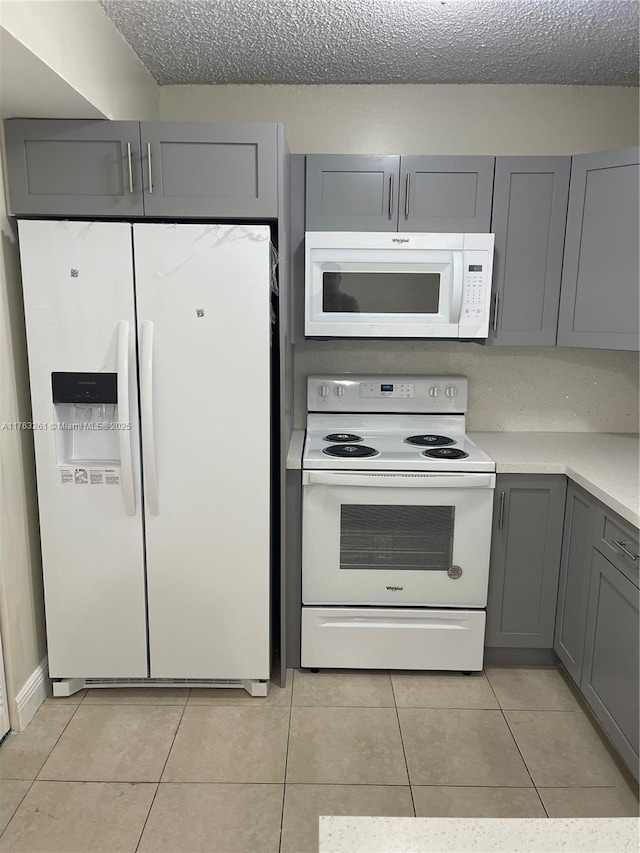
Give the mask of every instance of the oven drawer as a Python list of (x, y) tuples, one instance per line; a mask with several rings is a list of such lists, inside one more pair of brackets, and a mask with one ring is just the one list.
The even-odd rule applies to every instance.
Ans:
[(481, 610), (444, 610), (408, 608), (397, 609), (383, 608), (346, 608), (302, 607), (302, 666), (312, 668), (352, 668), (478, 671), (482, 669), (485, 625), (485, 612)]

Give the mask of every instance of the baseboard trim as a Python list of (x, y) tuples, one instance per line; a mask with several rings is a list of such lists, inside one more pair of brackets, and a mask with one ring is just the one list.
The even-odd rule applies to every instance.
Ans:
[(44, 658), (27, 680), (16, 696), (15, 701), (17, 707), (18, 717), (17, 731), (23, 731), (32, 719), (37, 711), (51, 691), (50, 680), (48, 676), (48, 659)]

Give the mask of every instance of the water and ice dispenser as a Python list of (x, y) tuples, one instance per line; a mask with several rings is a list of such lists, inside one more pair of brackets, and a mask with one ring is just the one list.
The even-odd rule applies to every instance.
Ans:
[(52, 372), (52, 390), (56, 424), (56, 461), (58, 465), (120, 465), (120, 459), (118, 425), (117, 373)]

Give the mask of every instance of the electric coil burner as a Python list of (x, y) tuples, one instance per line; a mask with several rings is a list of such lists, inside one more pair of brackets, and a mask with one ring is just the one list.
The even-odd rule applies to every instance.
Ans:
[(450, 445), (455, 443), (453, 439), (445, 436), (435, 435), (416, 435), (414, 436), (410, 436), (405, 439), (406, 443), (413, 445), (434, 447)]
[(467, 458), (468, 454), (461, 450), (456, 448), (444, 447), (437, 447), (423, 451), (421, 455), (436, 459), (460, 459)]
[(467, 379), (459, 376), (385, 376), (344, 375), (308, 378), (307, 394), (308, 410), (306, 438), (302, 462), (303, 506), (301, 663), (304, 667), (440, 670), (482, 670), (495, 476), (495, 464), (465, 432)]
[(347, 444), (332, 446), (323, 449), (324, 453), (330, 456), (341, 458), (365, 458), (377, 455), (377, 451), (373, 448), (363, 445), (358, 445)]

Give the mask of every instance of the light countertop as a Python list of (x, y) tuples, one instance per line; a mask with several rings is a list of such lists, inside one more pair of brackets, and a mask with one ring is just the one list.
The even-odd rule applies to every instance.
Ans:
[(460, 853), (561, 853), (637, 853), (639, 837), (639, 821), (635, 818), (539, 819), (409, 818), (391, 817), (319, 817), (319, 853)]
[(292, 432), (287, 459), (287, 469), (301, 469), (302, 465), (302, 456), (306, 431), (303, 429), (297, 429)]
[(640, 446), (638, 436), (632, 434), (521, 432), (476, 432), (469, 435), (485, 452), (496, 461), (496, 473), (547, 473), (564, 474), (611, 509), (635, 526), (640, 526), (639, 451)]
[[(469, 435), (485, 452), (496, 461), (496, 473), (547, 473), (564, 474), (634, 526), (640, 526), (639, 453), (640, 447), (638, 435), (632, 434), (572, 432), (568, 433), (544, 432), (473, 432)], [(288, 469), (301, 469), (305, 430), (293, 430), (287, 461)]]

